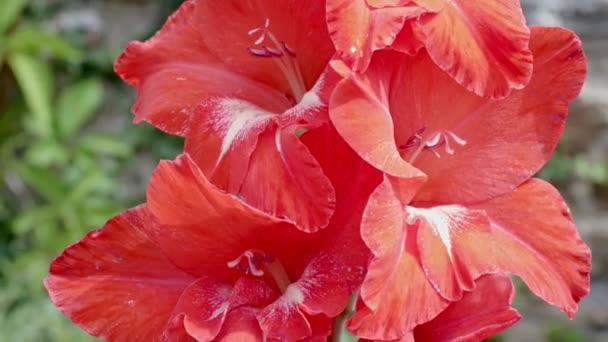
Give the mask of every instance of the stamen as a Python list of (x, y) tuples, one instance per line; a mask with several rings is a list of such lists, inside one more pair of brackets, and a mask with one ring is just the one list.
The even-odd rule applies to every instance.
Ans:
[(247, 32), (250, 36), (261, 32), (261, 35), (255, 40), (254, 45), (258, 46), (268, 39), (272, 44), (272, 46), (265, 45), (260, 48), (247, 48), (250, 54), (257, 57), (276, 57), (274, 60), (288, 82), (296, 100), (299, 103), (306, 93), (306, 88), (300, 67), (296, 59), (296, 52), (284, 41), (279, 41), (273, 33), (269, 30), (270, 20), (267, 18), (263, 27), (253, 29)]
[(246, 274), (251, 274), (258, 277), (266, 275), (273, 279), (283, 294), (291, 283), (283, 266), (276, 258), (257, 249), (249, 249), (233, 260), (227, 262), (227, 266), (243, 272)]
[(421, 135), (427, 129), (424, 126), (408, 139), (405, 144), (399, 147), (401, 149), (407, 149), (412, 147), (416, 147), (416, 149), (412, 155), (408, 158), (408, 163), (412, 164), (416, 159), (422, 150), (430, 150), (437, 158), (441, 158), (441, 154), (436, 149), (444, 145), (445, 154), (452, 155), (456, 152), (450, 143), (450, 140), (461, 146), (465, 146), (468, 142), (461, 138), (451, 131), (447, 130), (440, 130), (433, 133), (424, 140)]

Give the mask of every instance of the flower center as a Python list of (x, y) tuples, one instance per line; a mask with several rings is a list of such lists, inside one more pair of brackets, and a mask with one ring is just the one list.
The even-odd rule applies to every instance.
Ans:
[(269, 29), (270, 22), (267, 18), (264, 26), (250, 30), (247, 34), (251, 35), (258, 34), (260, 35), (254, 43), (254, 47), (248, 48), (248, 51), (252, 56), (266, 58), (272, 58), (285, 77), (293, 93), (295, 102), (299, 103), (306, 93), (306, 88), (300, 67), (296, 58), (296, 52), (284, 41), (279, 41), (275, 35)]
[(405, 154), (404, 157), (410, 164), (413, 164), (422, 151), (431, 151), (437, 158), (441, 158), (441, 154), (437, 151), (441, 147), (443, 147), (446, 154), (451, 155), (456, 154), (452, 144), (463, 146), (467, 145), (467, 141), (458, 136), (451, 131), (445, 129), (436, 131), (425, 137), (424, 136), (427, 127), (422, 127), (406, 141), (406, 143), (398, 147)]
[(228, 262), (227, 266), (244, 272), (246, 274), (251, 274), (258, 277), (268, 276), (272, 278), (283, 294), (286, 291), (291, 282), (283, 266), (275, 257), (257, 249), (249, 249), (233, 260)]

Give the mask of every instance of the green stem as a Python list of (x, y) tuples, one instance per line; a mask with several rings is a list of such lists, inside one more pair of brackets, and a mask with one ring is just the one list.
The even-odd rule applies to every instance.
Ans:
[(345, 324), (348, 319), (355, 312), (357, 300), (359, 295), (359, 290), (356, 290), (350, 298), (348, 305), (340, 315), (334, 318), (332, 329), (332, 334), (330, 340), (332, 342), (342, 342), (346, 341), (345, 339), (346, 329)]

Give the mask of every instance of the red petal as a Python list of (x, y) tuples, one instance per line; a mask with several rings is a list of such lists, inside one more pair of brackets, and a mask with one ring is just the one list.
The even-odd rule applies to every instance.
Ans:
[(306, 313), (313, 315), (322, 313), (329, 317), (334, 317), (339, 315), (343, 311), (347, 304), (350, 296), (349, 285), (346, 278), (339, 276), (343, 265), (339, 264), (333, 257), (325, 253), (321, 254), (309, 262), (306, 268), (298, 281), (290, 285), (285, 295), (289, 295), (292, 300), (300, 304)]
[[(407, 146), (407, 141), (423, 128), (427, 128), (421, 135), (423, 139), (429, 139), (433, 133), (447, 131), (466, 141), (466, 145), (458, 146), (452, 139), (453, 155), (446, 153), (445, 146), (436, 147), (441, 159), (426, 148), (414, 159), (413, 164), (428, 176), (428, 181), (417, 195), (416, 201), (436, 203), (476, 203), (510, 191), (537, 172), (551, 155), (563, 130), (568, 104), (580, 91), (585, 74), (585, 58), (581, 51), (580, 42), (572, 32), (562, 29), (533, 28), (531, 44), (535, 55), (535, 73), (527, 87), (501, 100), (483, 99), (465, 90), (436, 67), (429, 57), (421, 53), (416, 57), (387, 53), (377, 53), (368, 70), (369, 78), (380, 79), (389, 71), (392, 75), (393, 83), (386, 86), (389, 99), (384, 111), (379, 109), (367, 111), (357, 124), (364, 127), (374, 124), (377, 116), (389, 121), (386, 110), (391, 108), (396, 146)], [(362, 148), (353, 144), (340, 128), (342, 124), (335, 123), (339, 131), (359, 153), (365, 152), (365, 148), (376, 146), (368, 143)], [(416, 147), (403, 148), (404, 159), (411, 160), (415, 153)], [(353, 139), (370, 141), (362, 130)], [(343, 112), (343, 121), (355, 121)], [(388, 134), (388, 128), (382, 134)]]
[(332, 186), (318, 163), (305, 146), (296, 135), (296, 127), (292, 126), (284, 129), (269, 130), (260, 136), (258, 144), (252, 155), (248, 172), (240, 192), (246, 202), (274, 216), (291, 221), (302, 231), (313, 233), (327, 226), (334, 210), (335, 202), (335, 194)]
[(496, 240), (498, 266), (502, 269), (520, 276), (532, 291), (551, 304), (558, 306), (571, 317), (576, 313), (578, 301), (588, 293), (591, 252), (579, 236), (567, 206), (559, 194), (550, 184), (538, 179), (532, 179), (519, 187), (514, 192), (489, 201), (478, 206), (486, 211), (495, 229), (494, 235)]
[(324, 244), (321, 249), (336, 259), (338, 264), (343, 265), (335, 272), (334, 277), (343, 279), (349, 283), (351, 293), (361, 285), (369, 259), (369, 251), (361, 239), (360, 228), (362, 214), (368, 200), (369, 196), (382, 180), (381, 173), (363, 160), (349, 147), (330, 124), (306, 132), (301, 138), (313, 155), (318, 161), (326, 175), (330, 180), (336, 192), (336, 207), (328, 228), (316, 233)]
[(406, 20), (421, 14), (424, 10), (416, 6), (404, 6), (410, 0), (402, 0), (387, 4), (374, 2), (370, 5), (370, 1), (362, 0), (327, 0), (327, 21), (330, 34), (339, 55), (356, 71), (360, 72), (365, 71), (371, 59), (373, 52), (390, 46), (403, 27)]
[[(391, 68), (382, 63), (376, 63), (372, 64), (365, 75), (354, 74), (342, 75), (347, 77), (337, 85), (330, 99), (330, 117), (337, 130), (349, 145), (365, 160), (377, 168), (393, 176), (405, 178), (418, 178), (421, 184), (424, 180), (424, 175), (403, 160), (400, 155), (393, 135), (395, 130), (389, 109), (389, 105), (386, 91), (389, 86), (386, 81), (391, 79)], [(336, 71), (343, 72), (344, 68), (340, 67), (339, 63), (334, 63)]]
[(139, 206), (115, 217), (106, 223), (103, 229), (92, 231), (79, 242), (69, 247), (52, 262), (50, 272), (44, 282), (52, 301), (75, 323), (94, 336), (109, 340), (153, 340), (162, 334), (170, 315), (182, 292), (195, 279), (176, 268), (160, 251), (158, 245), (143, 232), (150, 228), (144, 226), (156, 225), (144, 206)]
[(494, 250), (493, 241), (488, 219), (484, 212), (479, 210), (469, 210), (464, 207), (454, 205), (434, 207), (428, 209), (406, 208), (409, 214), (408, 221), (419, 220), (418, 241), (421, 263), (426, 274), (437, 290), (446, 300), (456, 301), (461, 299), (464, 291), (471, 291), (475, 286), (474, 280), (480, 276), (495, 271), (493, 256)]
[[(211, 0), (199, 1), (203, 15), (201, 19), (203, 36), (212, 53), (223, 61), (229, 69), (237, 70), (251, 77), (273, 85), (284, 93), (288, 90), (287, 83), (272, 59), (266, 58), (251, 59), (246, 49), (254, 46), (257, 35), (248, 36), (250, 30), (263, 27), (268, 19), (269, 29), (279, 41), (285, 41), (296, 54), (296, 58), (301, 69), (307, 89), (311, 89), (326, 66), (334, 51), (333, 45), (328, 35), (325, 17), (324, 0), (312, 0), (304, 2), (297, 0), (286, 0), (282, 1), (264, 0), (245, 2), (238, 0), (217, 1)], [(273, 47), (267, 39), (262, 45), (269, 44)]]
[(278, 258), (286, 269), (294, 270), (318, 243), (316, 237), (299, 231), (289, 224), (261, 212), (245, 204), (237, 198), (221, 191), (208, 182), (194, 163), (187, 155), (182, 155), (174, 162), (162, 161), (152, 175), (148, 190), (148, 202), (151, 211), (165, 227), (154, 232), (164, 253), (176, 264), (198, 276), (212, 274), (235, 281), (242, 273), (228, 267), (226, 263), (241, 255), (246, 250), (256, 248)]
[(507, 0), (503, 1), (483, 0), (472, 2), (468, 0), (413, 0), (421, 6), (435, 10), (439, 13), (423, 16), (420, 20), (421, 28), (426, 38), (426, 48), (435, 62), (461, 85), (481, 96), (500, 98), (509, 94), (512, 89), (521, 89), (527, 84), (532, 73), (532, 54), (528, 48), (530, 34), (523, 15), (519, 0)]
[(410, 20), (405, 23), (403, 28), (397, 36), (391, 48), (392, 49), (408, 54), (412, 55), (416, 55), (424, 46), (425, 37), (419, 25), (419, 20)]
[(295, 341), (312, 336), (312, 329), (306, 317), (298, 308), (298, 304), (286, 294), (282, 296), (272, 304), (260, 310), (256, 316), (263, 332), (266, 337), (273, 339), (279, 339), (285, 341)]
[(261, 307), (269, 305), (279, 297), (278, 293), (267, 285), (264, 280), (247, 276), (241, 276), (234, 285), (231, 296), (229, 309), (231, 310), (245, 306), (252, 307)]
[(219, 332), (225, 319), (231, 293), (232, 286), (221, 282), (214, 278), (210, 277), (202, 277), (185, 289), (173, 312), (172, 325), (182, 324), (189, 335), (195, 338), (199, 341), (211, 341)]
[(222, 329), (215, 339), (214, 341), (231, 342), (231, 341), (248, 342), (255, 342), (264, 340), (263, 334), (255, 315), (258, 310), (250, 307), (242, 307), (232, 310), (228, 313)]
[(209, 180), (218, 187), (232, 193), (237, 193), (241, 187), (249, 165), (251, 156), (258, 142), (258, 137), (267, 127), (272, 126), (272, 118), (276, 115), (249, 102), (236, 99), (223, 98), (207, 101), (197, 108), (185, 140), (185, 152), (189, 154)]
[(325, 315), (319, 314), (321, 315), (308, 316), (307, 318), (312, 330), (312, 336), (304, 341), (309, 342), (327, 342), (329, 337), (332, 333), (332, 328), (333, 320)]
[(415, 326), (428, 321), (441, 312), (449, 304), (436, 291), (428, 280), (424, 273), (418, 257), (419, 252), (416, 243), (416, 229), (406, 230), (401, 202), (396, 197), (389, 182), (384, 181), (371, 196), (363, 217), (361, 233), (366, 243), (374, 255), (361, 289), (361, 297), (368, 308), (357, 311), (348, 323), (348, 328), (361, 338), (385, 340), (399, 339), (408, 334)]
[(511, 307), (514, 289), (510, 279), (503, 275), (490, 275), (479, 278), (476, 282), (476, 289), (472, 292), (466, 293), (461, 300), (452, 304), (436, 318), (414, 330), (416, 341), (456, 341), (481, 341), (499, 333), (516, 323), (521, 317), (518, 312)]
[(145, 120), (168, 132), (181, 135), (185, 134), (192, 112), (201, 102), (218, 97), (239, 99), (252, 102), (266, 109), (280, 112), (291, 105), (283, 95), (290, 90), (289, 84), (273, 58), (254, 57), (248, 51), (248, 47), (253, 47), (257, 37), (247, 34), (253, 29), (263, 27), (268, 19), (270, 31), (297, 53), (297, 61), (302, 71), (305, 85), (309, 90), (317, 80), (333, 53), (333, 48), (327, 32), (322, 5), (291, 0), (278, 2), (270, 1), (258, 1), (254, 3), (246, 3), (236, 0), (217, 1), (203, 0), (185, 2), (156, 35), (145, 43), (134, 42), (129, 45), (115, 63), (115, 70), (126, 81), (138, 89), (138, 98), (133, 110), (136, 114), (136, 121)]
[(304, 312), (310, 315), (324, 314), (323, 322), (331, 321), (328, 317), (334, 317), (340, 314), (345, 308), (350, 296), (349, 283), (345, 278), (339, 276), (341, 265), (337, 264), (336, 260), (328, 254), (322, 253), (310, 261), (298, 281), (289, 285), (281, 297), (273, 303), (260, 311), (258, 318), (265, 335), (271, 338), (284, 339), (289, 341), (312, 337), (320, 332), (314, 333), (312, 326)]

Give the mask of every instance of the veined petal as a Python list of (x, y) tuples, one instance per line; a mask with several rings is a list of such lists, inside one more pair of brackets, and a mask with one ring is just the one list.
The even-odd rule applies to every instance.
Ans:
[(426, 209), (407, 207), (407, 221), (417, 221), (418, 227), (418, 245), (421, 263), (429, 280), (446, 300), (457, 301), (461, 299), (464, 292), (473, 290), (475, 286), (475, 279), (482, 275), (495, 272), (494, 251), (494, 245), (488, 218), (482, 210), (471, 210), (461, 206), (452, 205), (433, 207)]
[(247, 203), (271, 215), (293, 222), (297, 228), (305, 232), (313, 233), (327, 226), (333, 213), (335, 205), (335, 193), (330, 181), (324, 174), (319, 164), (296, 135), (297, 126), (291, 126), (284, 129), (278, 128), (264, 132), (260, 137), (255, 150), (252, 155), (248, 171), (239, 193)]
[(533, 292), (549, 303), (558, 306), (572, 318), (577, 310), (577, 302), (589, 292), (589, 281), (591, 253), (588, 246), (582, 241), (573, 222), (569, 209), (557, 191), (549, 184), (539, 179), (532, 179), (519, 187), (513, 192), (476, 206), (486, 211), (492, 223), (496, 245), (497, 265), (503, 270), (520, 276)]
[(481, 341), (499, 333), (516, 323), (521, 317), (517, 311), (511, 307), (514, 293), (514, 289), (511, 280), (505, 275), (498, 274), (484, 276), (476, 280), (475, 290), (465, 293), (462, 299), (451, 304), (444, 311), (431, 321), (415, 328), (414, 333), (416, 341), (458, 342), (471, 341)]
[(392, 340), (404, 337), (416, 326), (432, 319), (449, 304), (433, 287), (425, 275), (418, 256), (417, 229), (406, 226), (402, 204), (397, 198), (389, 182), (385, 181), (372, 194), (363, 216), (361, 231), (362, 237), (373, 253), (373, 257), (361, 289), (361, 297), (366, 307), (356, 312), (347, 325), (356, 336), (367, 339)]
[(401, 0), (388, 2), (363, 0), (328, 0), (326, 13), (329, 32), (339, 55), (354, 71), (363, 72), (368, 66), (374, 51), (388, 47), (393, 43), (397, 35), (404, 26), (404, 22), (410, 18), (416, 17), (425, 12), (422, 8), (411, 4), (409, 0)]
[(412, 0), (419, 5), (436, 11), (436, 14), (429, 14), (420, 18), (420, 26), (426, 38), (425, 44), (429, 54), (436, 63), (460, 84), (480, 96), (499, 98), (506, 96), (514, 89), (521, 89), (529, 82), (532, 72), (532, 54), (529, 48), (530, 33), (525, 21), (519, 0), (482, 0), (473, 2), (468, 0)]
[(161, 252), (157, 244), (144, 232), (157, 224), (144, 206), (139, 206), (123, 213), (108, 221), (102, 229), (91, 232), (80, 241), (69, 247), (51, 263), (50, 272), (44, 282), (53, 303), (75, 323), (94, 336), (110, 340), (123, 339), (137, 341), (153, 340), (162, 335), (170, 316), (182, 293), (196, 279), (174, 266)]
[(291, 225), (251, 207), (232, 195), (226, 193), (210, 184), (192, 160), (186, 155), (182, 155), (174, 162), (162, 161), (152, 175), (148, 189), (148, 203), (150, 210), (164, 227), (153, 232), (162, 250), (173, 262), (195, 275), (216, 274), (224, 279), (235, 281), (242, 273), (227, 266), (227, 262), (235, 259), (248, 249), (257, 248), (270, 255), (278, 257), (287, 270), (294, 270), (302, 263), (301, 259), (318, 245), (317, 238), (296, 229)]

